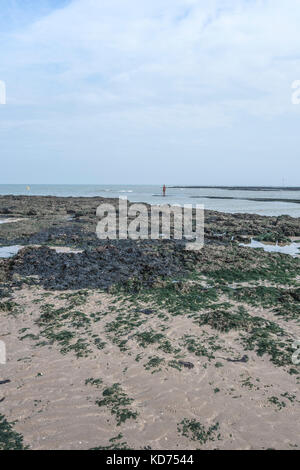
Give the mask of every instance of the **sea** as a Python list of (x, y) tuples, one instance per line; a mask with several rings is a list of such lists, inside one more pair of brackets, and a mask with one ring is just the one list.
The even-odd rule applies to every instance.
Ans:
[(15, 185), (4, 184), (0, 186), (0, 195), (25, 195), (89, 197), (99, 196), (113, 198), (127, 198), (132, 202), (145, 202), (151, 204), (159, 204), (168, 203), (173, 205), (196, 204), (204, 205), (205, 209), (229, 213), (247, 213), (272, 216), (288, 215), (292, 217), (300, 217), (300, 188), (291, 188), (229, 187), (191, 187), (167, 186), (166, 197), (162, 196), (162, 186), (156, 185), (61, 185), (32, 184), (34, 185), (21, 184)]

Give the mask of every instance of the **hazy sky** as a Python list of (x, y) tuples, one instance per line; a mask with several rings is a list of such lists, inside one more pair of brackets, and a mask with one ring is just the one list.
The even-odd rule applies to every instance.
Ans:
[(18, 0), (0, 0), (0, 80), (6, 81), (7, 103), (0, 106), (0, 183), (57, 183), (142, 184), (149, 183), (281, 185), (284, 177), (286, 185), (299, 185), (300, 163), (300, 106), (291, 103), (292, 82), (300, 79), (300, 0)]

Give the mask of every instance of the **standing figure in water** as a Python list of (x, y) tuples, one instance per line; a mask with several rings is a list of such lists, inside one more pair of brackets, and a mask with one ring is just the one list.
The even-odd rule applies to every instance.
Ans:
[(163, 196), (166, 196), (166, 187), (167, 186), (163, 185)]

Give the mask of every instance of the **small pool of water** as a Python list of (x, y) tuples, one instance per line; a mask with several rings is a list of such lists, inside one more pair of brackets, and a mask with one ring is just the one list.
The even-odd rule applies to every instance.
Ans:
[(3, 224), (12, 223), (18, 222), (25, 219), (17, 218), (7, 218), (5, 219), (0, 219), (0, 224)]
[(240, 243), (239, 245), (241, 246), (253, 248), (262, 248), (267, 252), (275, 252), (290, 255), (294, 257), (295, 257), (300, 255), (300, 243), (296, 242), (291, 243), (283, 246), (278, 244), (270, 244), (257, 241), (253, 239), (252, 238), (251, 243)]
[(12, 245), (14, 246), (10, 246), (0, 247), (0, 258), (9, 258), (15, 256), (19, 251), (22, 247), (23, 246), (16, 245)]
[[(14, 246), (10, 246), (0, 247), (0, 258), (10, 258), (16, 255), (24, 246), (16, 245), (12, 245)], [(84, 251), (82, 250), (77, 250), (70, 247), (55, 247), (49, 246), (48, 248), (52, 249), (56, 251), (56, 253), (81, 253)], [(33, 246), (31, 245), (32, 248), (37, 248), (41, 247), (39, 245), (35, 245)], [(30, 246), (29, 244), (28, 247)]]

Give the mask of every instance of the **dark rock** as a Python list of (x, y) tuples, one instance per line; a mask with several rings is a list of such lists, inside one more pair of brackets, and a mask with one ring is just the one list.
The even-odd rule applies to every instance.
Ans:
[(9, 380), (0, 381), (0, 385), (4, 385), (11, 382), (11, 380), (7, 379)]
[[(61, 290), (67, 289), (98, 288), (107, 289), (111, 286), (119, 284), (129, 287), (133, 292), (138, 291), (141, 286), (145, 285), (150, 287), (160, 278), (179, 275), (185, 271), (185, 256), (190, 256), (183, 247), (177, 248), (173, 242), (169, 243), (172, 248), (169, 252), (164, 246), (158, 253), (159, 242), (146, 242), (142, 245), (130, 240), (117, 241), (117, 245), (108, 242), (101, 244), (99, 240), (97, 249), (87, 247), (83, 253), (58, 253), (47, 247), (30, 247), (22, 249), (12, 260), (8, 268), (12, 277), (15, 273), (20, 276), (37, 276), (38, 280), (31, 279), (33, 283), (40, 284), (47, 288)], [(49, 242), (50, 232), (45, 232), (44, 237)]]
[(194, 364), (190, 362), (182, 361), (177, 362), (184, 367), (189, 369), (193, 369), (194, 368)]
[(154, 313), (154, 310), (149, 309), (145, 309), (143, 310), (137, 310), (137, 311), (142, 313), (146, 315), (150, 315)]
[(240, 359), (233, 359), (227, 358), (228, 363), (229, 362), (240, 363), (246, 363), (250, 360), (249, 359), (247, 355), (245, 355)]
[(0, 213), (6, 215), (11, 214), (12, 212), (11, 210), (7, 208), (2, 208), (4, 209), (0, 209)]
[(235, 236), (234, 239), (235, 240), (239, 242), (245, 243), (249, 243), (250, 245), (251, 241), (251, 237), (243, 235), (239, 235), (239, 234)]

